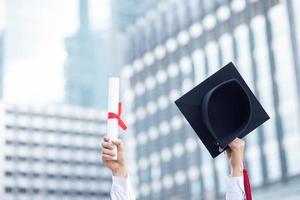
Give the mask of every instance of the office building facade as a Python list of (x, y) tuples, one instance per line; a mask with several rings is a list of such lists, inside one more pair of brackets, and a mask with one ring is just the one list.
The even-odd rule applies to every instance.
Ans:
[(1, 102), (0, 108), (1, 126), (0, 124), (1, 132), (0, 136), (1, 148), (0, 156), (1, 162), (0, 175), (0, 198), (6, 200), (39, 199), (43, 200), (58, 199), (110, 199), (109, 194), (111, 183), (111, 175), (108, 169), (103, 166), (100, 160), (100, 141), (105, 131), (105, 114), (96, 110), (65, 106), (44, 106), (46, 107), (14, 105)]
[[(227, 164), (226, 156), (220, 156), (213, 161), (208, 152), (179, 112), (174, 103), (176, 99), (232, 60), (244, 78), (271, 117), (269, 121), (246, 137), (247, 148), (245, 161), (250, 173), (252, 186), (258, 190), (277, 183), (287, 184), (291, 180), (300, 175), (300, 157), (298, 153), (300, 146), (299, 108), (300, 92), (299, 39), (299, 24), (295, 17), (296, 13), (293, 4), (297, 1), (263, 0), (187, 0), (174, 0), (160, 3), (157, 8), (140, 17), (135, 24), (129, 27), (126, 32), (128, 43), (126, 51), (126, 61), (122, 72), (123, 82), (129, 86), (124, 93), (124, 98), (131, 100), (132, 108), (134, 138), (136, 147), (136, 167), (134, 171), (137, 177), (136, 183), (136, 190), (140, 199), (223, 199), (225, 191), (225, 182), (230, 170)], [(272, 199), (285, 199), (280, 194), (274, 193)]]
[(0, 98), (4, 97), (3, 96), (3, 90), (4, 86), (3, 82), (4, 74), (4, 48), (5, 48), (4, 44), (5, 26), (5, 10), (6, 12), (5, 6), (5, 2), (4, 0), (0, 0)]
[(4, 44), (4, 30), (1, 30), (0, 28), (0, 98), (4, 97), (3, 96), (3, 90), (4, 86), (3, 82), (4, 72), (4, 47), (5, 49)]
[(64, 68), (65, 80), (65, 102), (71, 105), (97, 108), (104, 107), (104, 99), (101, 97), (105, 94), (103, 90), (103, 72), (102, 68), (109, 66), (106, 56), (110, 56), (107, 51), (108, 41), (105, 40), (105, 33), (102, 33), (92, 30), (90, 23), (90, 19), (89, 15), (90, 5), (88, 0), (78, 0), (79, 16), (79, 29), (75, 34), (65, 39), (65, 43), (67, 55)]
[(132, 0), (122, 1), (112, 0), (111, 3), (113, 18), (113, 23), (121, 32), (125, 31), (128, 26), (134, 23), (137, 19), (138, 18), (150, 9), (152, 9), (156, 7), (160, 1), (161, 0)]

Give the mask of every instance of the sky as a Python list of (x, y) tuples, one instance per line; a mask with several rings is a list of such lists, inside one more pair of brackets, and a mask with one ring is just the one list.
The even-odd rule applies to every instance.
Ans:
[[(38, 104), (59, 103), (63, 101), (64, 93), (64, 65), (66, 54), (64, 44), (64, 39), (77, 31), (79, 23), (78, 20), (78, 0), (5, 0), (5, 23), (4, 28), (6, 33), (4, 63), (5, 61), (4, 92), (4, 99), (10, 102), (30, 104)], [(110, 17), (109, 0), (90, 0), (91, 7), (90, 12), (91, 25), (94, 30), (107, 30), (110, 26)], [(0, 25), (4, 17), (0, 15)]]

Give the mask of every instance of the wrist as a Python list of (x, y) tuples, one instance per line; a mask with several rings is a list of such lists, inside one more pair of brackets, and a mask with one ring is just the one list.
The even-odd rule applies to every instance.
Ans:
[(119, 167), (121, 168), (113, 169), (112, 172), (113, 176), (115, 176), (123, 178), (127, 178), (128, 174), (126, 167)]

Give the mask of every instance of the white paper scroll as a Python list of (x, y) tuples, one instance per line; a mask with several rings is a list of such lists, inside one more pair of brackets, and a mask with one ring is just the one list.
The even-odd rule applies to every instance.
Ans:
[[(114, 77), (110, 77), (112, 78), (109, 78), (108, 100), (108, 112), (116, 113), (117, 114), (118, 113), (119, 95), (119, 78)], [(118, 139), (119, 128), (118, 121), (117, 119), (108, 119), (107, 122), (107, 134), (110, 139), (111, 140)], [(115, 146), (114, 151), (116, 156), (114, 158), (116, 161), (117, 157), (117, 150)]]

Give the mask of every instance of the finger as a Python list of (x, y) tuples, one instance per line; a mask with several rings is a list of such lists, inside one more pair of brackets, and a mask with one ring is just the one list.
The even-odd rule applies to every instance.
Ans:
[(239, 143), (243, 141), (243, 140), (239, 138), (235, 138), (234, 142), (235, 141)]
[(110, 155), (103, 154), (102, 157), (102, 159), (105, 163), (105, 161), (109, 161), (114, 160), (114, 156), (110, 156)]
[(119, 139), (115, 139), (117, 140), (113, 140), (112, 143), (116, 145), (118, 150), (119, 151), (123, 151), (124, 147), (123, 149), (123, 144), (121, 140)]
[(245, 142), (241, 139), (237, 138), (233, 140), (228, 146), (233, 150), (237, 150), (243, 148), (244, 148)]
[(231, 142), (230, 142), (228, 146), (232, 149), (233, 148), (238, 144), (239, 140), (240, 139), (236, 138)]
[(103, 139), (104, 139), (104, 141), (108, 142), (109, 140), (109, 138), (106, 134)]
[(115, 156), (115, 154), (113, 150), (103, 149), (102, 151), (102, 155), (106, 155)]
[(105, 149), (111, 149), (111, 151), (114, 147), (114, 145), (113, 145), (109, 142), (104, 142), (103, 140), (102, 144), (102, 148)]

